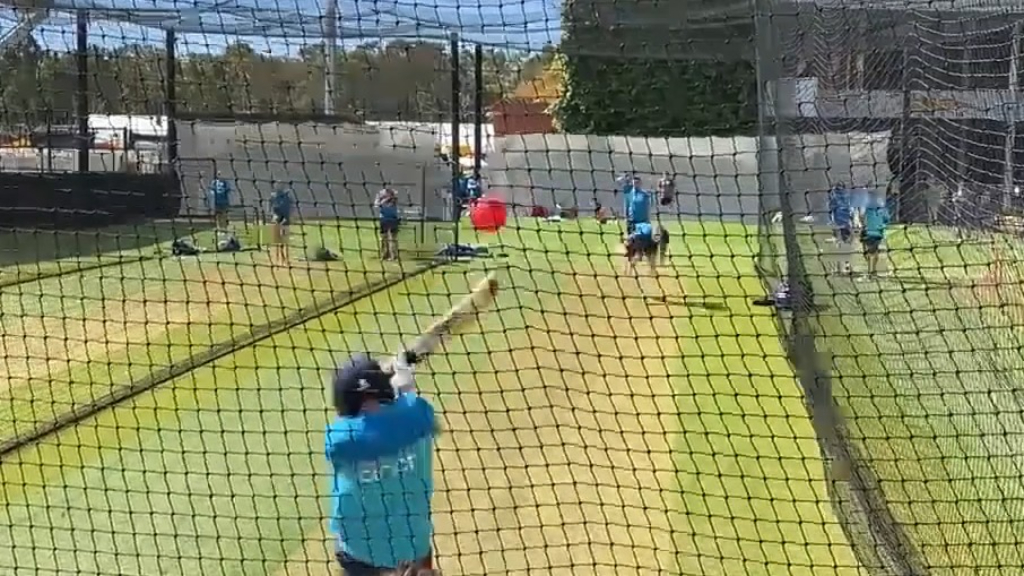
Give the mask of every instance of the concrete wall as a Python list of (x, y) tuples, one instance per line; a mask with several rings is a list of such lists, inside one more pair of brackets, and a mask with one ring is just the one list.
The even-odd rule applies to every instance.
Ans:
[(265, 207), (276, 181), (289, 182), (295, 193), (300, 215), (307, 218), (368, 217), (373, 216), (372, 201), (377, 191), (386, 184), (396, 187), (406, 198), (406, 204), (421, 209), (428, 217), (439, 218), (444, 215), (443, 190), (451, 178), (450, 170), (435, 158), (436, 136), (416, 128), (313, 124), (246, 124), (198, 122), (182, 126), (179, 131), (184, 214), (206, 214), (205, 193), (211, 180), (218, 174), (232, 182), (236, 192), (235, 200), (252, 213), (259, 207)]
[[(775, 140), (745, 137), (725, 138), (682, 138), (664, 139), (553, 134), (497, 137), (494, 154), (488, 157), (488, 185), (499, 190), (524, 213), (534, 204), (580, 206), (586, 213), (596, 200), (619, 212), (622, 202), (615, 190), (614, 177), (628, 170), (638, 173), (650, 187), (666, 172), (675, 176), (678, 194), (676, 204), (662, 209), (662, 216), (697, 217), (754, 222), (761, 210), (777, 207), (780, 157), (773, 148)], [(890, 176), (886, 161), (887, 133), (870, 134), (818, 135), (785, 140), (781, 158), (788, 189), (796, 193), (796, 210), (824, 210), (827, 191), (837, 181), (868, 186), (877, 183), (884, 188)], [(759, 161), (759, 147), (768, 150)], [(762, 183), (766, 198), (761, 201)]]
[[(596, 200), (618, 212), (623, 208), (614, 184), (615, 177), (628, 170), (640, 174), (651, 187), (664, 172), (675, 176), (678, 192), (677, 203), (661, 210), (668, 217), (703, 217), (754, 222), (762, 211), (777, 209), (780, 171), (798, 211), (824, 212), (829, 188), (837, 182), (884, 189), (891, 176), (886, 160), (888, 132), (799, 136), (783, 139), (739, 137), (731, 138), (673, 138), (605, 137), (563, 134), (494, 137), (485, 176), (491, 189), (498, 190), (522, 213), (534, 204), (578, 206), (587, 214)], [(180, 130), (184, 208), (186, 214), (206, 214), (205, 189), (218, 172), (234, 183), (240, 201), (253, 215), (272, 193), (274, 180), (291, 181), (303, 217), (371, 217), (373, 195), (387, 183), (406, 193), (407, 203), (434, 219), (446, 216), (445, 197), (451, 170), (436, 159), (437, 131), (420, 125), (349, 126), (265, 124), (195, 123)], [(781, 143), (782, 155), (773, 148)]]

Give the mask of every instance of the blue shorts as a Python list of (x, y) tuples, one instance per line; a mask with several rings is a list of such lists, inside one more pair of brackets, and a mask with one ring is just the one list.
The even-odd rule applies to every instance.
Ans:
[(288, 226), (290, 223), (290, 214), (281, 212), (275, 212), (272, 216), (273, 223), (283, 226)]

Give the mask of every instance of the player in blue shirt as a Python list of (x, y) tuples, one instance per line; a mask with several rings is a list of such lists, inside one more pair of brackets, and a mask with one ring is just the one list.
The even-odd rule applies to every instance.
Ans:
[(399, 256), (398, 249), (398, 232), (400, 225), (400, 214), (398, 204), (398, 194), (392, 187), (386, 187), (377, 194), (374, 205), (378, 211), (380, 240), (380, 255), (382, 260), (398, 260)]
[(216, 178), (211, 182), (208, 191), (208, 202), (214, 217), (216, 229), (219, 231), (227, 231), (229, 224), (229, 218), (228, 213), (230, 208), (231, 194), (232, 190), (230, 184), (218, 174)]
[(467, 177), (463, 177), (464, 196), (468, 202), (473, 202), (480, 199), (483, 194), (482, 180), (479, 175), (475, 174)]
[(877, 276), (880, 253), (891, 217), (885, 199), (881, 193), (870, 194), (870, 200), (865, 210), (861, 238), (864, 254), (867, 261), (867, 275), (869, 279)]
[(860, 232), (863, 228), (865, 212), (871, 202), (871, 193), (868, 188), (860, 186), (856, 186), (849, 191), (853, 215), (853, 229)]
[(636, 263), (641, 259), (647, 260), (654, 275), (657, 275), (657, 265), (661, 259), (660, 255), (666, 253), (669, 245), (669, 236), (666, 230), (661, 230), (656, 233), (653, 225), (649, 222), (638, 222), (633, 227), (632, 231), (627, 235), (625, 243), (626, 261), (625, 273), (636, 274)]
[(634, 177), (631, 184), (628, 188), (624, 188), (624, 207), (626, 219), (626, 230), (627, 234), (632, 234), (635, 225), (641, 223), (650, 223), (650, 213), (653, 200), (653, 194), (649, 191), (642, 188), (642, 180), (638, 177)]
[(273, 234), (274, 250), (271, 261), (275, 260), (280, 264), (285, 264), (289, 261), (288, 250), (288, 235), (294, 203), (293, 191), (288, 187), (279, 184), (270, 200), (270, 210), (273, 222)]
[(841, 184), (838, 184), (829, 191), (829, 218), (833, 231), (833, 240), (839, 253), (839, 261), (835, 264), (839, 268), (835, 271), (849, 274), (853, 272), (850, 260), (852, 249), (854, 208), (852, 204), (851, 192)]
[(326, 456), (332, 468), (332, 503), (330, 528), (336, 539), (336, 556), (345, 576), (379, 576), (396, 570), (401, 564), (412, 562), (417, 568), (432, 569), (432, 532), (431, 500), (433, 493), (433, 442), (437, 429), (435, 413), (429, 402), (416, 393), (409, 363), (384, 368), (368, 356), (360, 354), (352, 357), (337, 370), (333, 379), (333, 398), (337, 416), (326, 428)]

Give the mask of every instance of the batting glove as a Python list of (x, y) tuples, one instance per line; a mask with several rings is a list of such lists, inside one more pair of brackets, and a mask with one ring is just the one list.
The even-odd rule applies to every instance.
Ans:
[(397, 355), (392, 365), (392, 375), (390, 381), (397, 394), (401, 394), (407, 392), (415, 391), (415, 363), (417, 359), (413, 353), (409, 352), (404, 352)]

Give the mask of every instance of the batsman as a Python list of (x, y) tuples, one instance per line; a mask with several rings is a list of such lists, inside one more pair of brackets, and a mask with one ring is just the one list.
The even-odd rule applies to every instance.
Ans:
[(386, 576), (401, 569), (409, 574), (433, 570), (431, 499), (433, 495), (433, 446), (439, 427), (433, 406), (416, 391), (414, 366), (438, 348), (444, 338), (476, 320), (481, 312), (493, 302), (498, 286), (495, 274), (491, 273), (445, 315), (436, 321), (392, 359), (379, 362), (364, 354), (356, 354), (341, 364), (334, 374), (331, 383), (336, 418), (326, 428), (325, 452), (332, 469), (332, 501), (330, 528), (335, 540), (335, 556), (345, 576)]
[(337, 370), (333, 379), (333, 402), (337, 417), (326, 429), (326, 456), (333, 469), (331, 531), (336, 537), (336, 558), (345, 576), (382, 576), (410, 563), (421, 569), (432, 569), (432, 534), (431, 501), (434, 487), (432, 469), (433, 441), (438, 429), (434, 410), (428, 401), (416, 393), (411, 366), (408, 362), (397, 362), (385, 368), (367, 355), (359, 354), (352, 357)]

